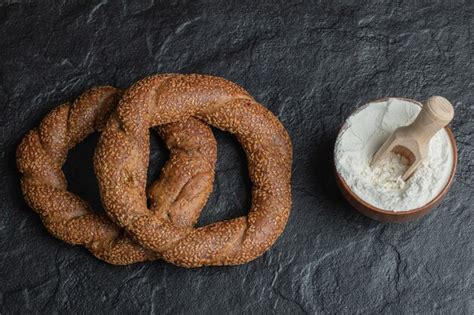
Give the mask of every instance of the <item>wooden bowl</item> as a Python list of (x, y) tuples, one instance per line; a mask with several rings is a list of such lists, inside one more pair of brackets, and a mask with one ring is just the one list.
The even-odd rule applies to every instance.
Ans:
[[(344, 196), (351, 205), (358, 211), (364, 215), (373, 219), (384, 222), (406, 222), (413, 221), (422, 217), (428, 213), (432, 209), (436, 207), (440, 203), (447, 193), (453, 181), (457, 165), (457, 147), (455, 138), (450, 128), (446, 127), (445, 128), (451, 143), (453, 152), (453, 163), (451, 173), (447, 182), (443, 188), (432, 200), (422, 207), (407, 211), (390, 211), (381, 209), (371, 205), (360, 198), (352, 191), (343, 178), (337, 171), (335, 164), (335, 151), (334, 154), (334, 170), (337, 183)], [(350, 117), (370, 103), (374, 103), (388, 100), (388, 97), (369, 102), (351, 114)], [(414, 100), (403, 98), (395, 97), (399, 99), (411, 102), (421, 107), (422, 104)], [(346, 123), (344, 123), (340, 129), (338, 136), (344, 128)]]

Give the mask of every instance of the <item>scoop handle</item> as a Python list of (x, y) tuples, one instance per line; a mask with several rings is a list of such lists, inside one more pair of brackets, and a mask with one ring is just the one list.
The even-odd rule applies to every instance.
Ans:
[(428, 98), (414, 122), (405, 129), (413, 137), (418, 139), (421, 143), (429, 141), (435, 133), (450, 123), (454, 115), (454, 109), (451, 103), (443, 97), (439, 96), (433, 96)]

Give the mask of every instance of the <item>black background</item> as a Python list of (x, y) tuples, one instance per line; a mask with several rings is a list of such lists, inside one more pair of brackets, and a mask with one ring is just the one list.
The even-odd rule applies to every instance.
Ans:
[[(61, 312), (220, 313), (381, 313), (474, 313), (473, 138), (474, 59), (474, 16), (472, 0), (450, 3), (415, 1), (410, 5), (395, 2), (309, 1), (208, 1), (104, 1), (7, 1), (0, 5), (0, 116), (1, 126), (0, 297), (0, 313), (35, 311), (43, 313)], [(106, 84), (124, 87), (145, 76), (162, 72), (201, 73), (222, 76), (241, 85), (276, 115), (288, 129), (294, 148), (292, 214), (284, 233), (274, 247), (260, 258), (243, 266), (204, 268), (188, 270), (159, 261), (123, 267), (110, 266), (94, 258), (84, 248), (70, 246), (50, 236), (36, 215), (22, 199), (15, 162), (15, 150), (23, 135), (39, 123), (43, 116), (60, 103), (72, 100), (91, 86)], [(388, 96), (402, 96), (422, 101), (432, 94), (444, 95), (454, 103), (456, 114), (452, 127), (459, 145), (459, 165), (454, 184), (443, 203), (425, 218), (409, 224), (382, 224), (359, 215), (343, 199), (336, 186), (332, 170), (332, 150), (338, 128), (352, 110), (372, 99)], [(250, 206), (249, 184), (244, 153), (232, 136), (215, 130), (220, 149), (214, 191), (202, 215), (200, 225), (245, 214)], [(65, 169), (71, 188), (102, 212), (91, 160), (98, 135), (94, 135), (71, 151)], [(154, 136), (149, 178), (156, 177), (167, 156), (161, 141)]]

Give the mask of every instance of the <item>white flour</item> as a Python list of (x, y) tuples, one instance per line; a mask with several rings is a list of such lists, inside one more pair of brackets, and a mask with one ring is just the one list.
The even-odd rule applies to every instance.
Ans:
[(396, 128), (410, 124), (416, 117), (421, 108), (417, 104), (395, 98), (391, 98), (387, 101), (369, 104), (353, 115), (347, 121), (344, 129), (339, 135), (336, 142), (335, 153), (336, 169), (354, 193), (366, 202), (378, 208), (395, 211), (407, 211), (423, 206), (432, 200), (444, 187), (449, 179), (453, 162), (452, 146), (447, 133), (444, 129), (435, 134), (430, 142), (428, 158), (418, 168), (408, 181), (403, 181), (400, 176), (407, 167), (407, 161), (399, 155), (393, 154), (372, 169), (369, 164), (375, 152)]

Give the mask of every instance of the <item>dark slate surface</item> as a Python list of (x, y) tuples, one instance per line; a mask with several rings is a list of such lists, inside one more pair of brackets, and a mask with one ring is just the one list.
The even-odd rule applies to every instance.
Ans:
[[(474, 9), (471, 1), (445, 4), (416, 1), (411, 6), (377, 1), (354, 5), (341, 1), (331, 4), (282, 1), (281, 5), (266, 3), (175, 1), (168, 5), (155, 1), (61, 1), (16, 1), (0, 4), (0, 85), (1, 127), (0, 296), (0, 313), (37, 312), (49, 314), (57, 312), (220, 313), (442, 313), (465, 314), (474, 312), (473, 128), (474, 70)], [(34, 212), (26, 206), (21, 195), (15, 163), (15, 150), (22, 136), (56, 105), (74, 98), (91, 86), (105, 84), (123, 87), (144, 76), (161, 72), (202, 73), (223, 76), (240, 84), (279, 117), (290, 133), (294, 144), (293, 187), (293, 211), (286, 230), (275, 246), (261, 258), (242, 266), (186, 270), (161, 262), (146, 263), (125, 267), (113, 267), (95, 259), (83, 248), (70, 246), (49, 235)], [(459, 166), (453, 187), (441, 205), (424, 219), (408, 224), (382, 224), (359, 215), (343, 199), (336, 186), (331, 167), (332, 149), (338, 127), (353, 109), (371, 99), (387, 96), (402, 96), (422, 100), (433, 94), (443, 95), (453, 101), (457, 113), (453, 127), (459, 146)], [(250, 204), (248, 176), (243, 152), (231, 135), (216, 131), (219, 147), (219, 157), (215, 190), (203, 214), (201, 224), (245, 214)], [(101, 210), (91, 159), (97, 135), (91, 137), (72, 151), (65, 168), (72, 189)], [(161, 142), (154, 137), (150, 176), (156, 176), (167, 157)]]

